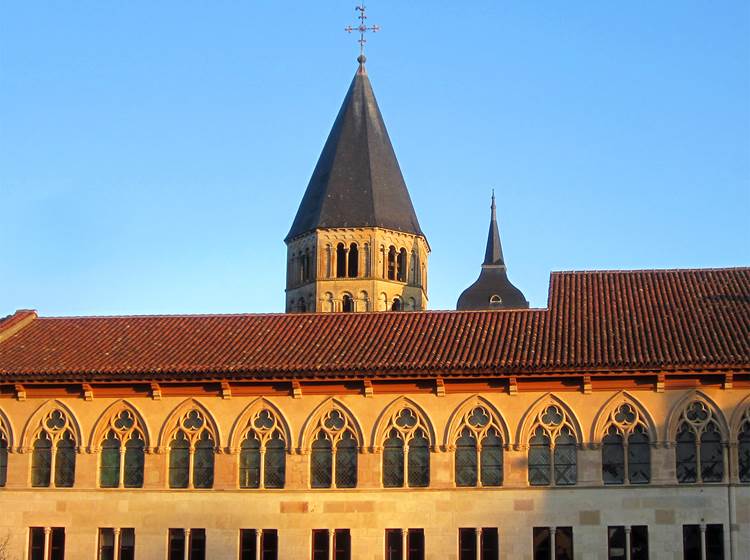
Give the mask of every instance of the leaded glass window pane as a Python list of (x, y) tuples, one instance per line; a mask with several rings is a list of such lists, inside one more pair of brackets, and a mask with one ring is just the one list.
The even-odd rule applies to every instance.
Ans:
[(563, 428), (555, 441), (554, 459), (555, 485), (572, 485), (576, 483), (577, 479), (577, 451), (576, 440), (570, 432), (568, 428)]
[(551, 471), (551, 457), (550, 440), (543, 428), (538, 427), (530, 440), (528, 455), (528, 476), (530, 485), (549, 485), (551, 481), (550, 475)]
[(404, 487), (404, 448), (403, 441), (399, 436), (397, 431), (393, 430), (388, 438), (384, 441), (383, 460), (383, 483), (384, 487)]
[(241, 444), (240, 455), (240, 465), (239, 469), (240, 485), (241, 488), (259, 488), (260, 484), (260, 465), (261, 467), (260, 441), (253, 432), (249, 432)]
[(723, 479), (723, 448), (721, 440), (721, 434), (715, 423), (712, 422), (707, 425), (705, 430), (701, 435), (700, 461), (701, 463), (701, 478), (703, 482), (721, 482)]
[(336, 463), (335, 468), (336, 486), (339, 488), (352, 488), (357, 486), (357, 466), (358, 456), (357, 443), (350, 431), (347, 431), (339, 441), (336, 448)]
[(676, 475), (679, 483), (692, 483), (697, 481), (697, 459), (695, 434), (687, 423), (683, 423), (676, 436)]
[(171, 488), (187, 488), (189, 481), (189, 443), (182, 431), (178, 431), (175, 438), (170, 445), (169, 472), (169, 484)]
[(120, 470), (120, 440), (114, 432), (110, 431), (105, 439), (102, 443), (100, 461), (100, 486), (104, 488), (113, 488), (119, 486)]
[(35, 442), (32, 457), (32, 487), (49, 487), (51, 480), (51, 472), (52, 444), (47, 433), (42, 431)]
[(286, 453), (284, 441), (278, 433), (275, 433), (273, 438), (268, 441), (266, 445), (264, 465), (264, 486), (267, 488), (283, 488), (285, 484), (285, 465)]
[(651, 449), (649, 437), (642, 428), (638, 427), (631, 433), (628, 439), (628, 479), (631, 484), (646, 484), (650, 482), (651, 468), (650, 460), (651, 458)]
[(408, 446), (408, 483), (410, 487), (425, 487), (429, 486), (430, 466), (429, 443), (423, 431), (419, 428), (415, 433)]
[(195, 446), (193, 469), (193, 484), (195, 488), (212, 488), (214, 479), (214, 443), (209, 433), (204, 431)]
[(503, 453), (502, 440), (494, 429), (489, 431), (482, 441), (481, 457), (481, 482), (483, 486), (500, 486), (503, 482)]
[(63, 436), (57, 443), (55, 462), (55, 487), (72, 487), (74, 483), (76, 457), (75, 444), (71, 432), (66, 432)]
[(138, 432), (134, 432), (131, 437), (126, 443), (125, 447), (124, 466), (124, 486), (127, 488), (139, 488), (143, 486), (144, 474), (145, 450), (145, 443)]
[(0, 487), (5, 486), (7, 479), (7, 472), (8, 450), (8, 445), (6, 439), (0, 434)]
[(623, 484), (625, 476), (625, 455), (623, 442), (623, 438), (614, 427), (602, 438), (602, 468), (603, 482), (606, 484)]
[(464, 429), (461, 436), (456, 440), (455, 463), (455, 473), (456, 485), (462, 487), (477, 486), (477, 449), (476, 440), (468, 429)]
[(741, 482), (750, 482), (750, 422), (745, 422), (739, 435), (738, 442), (739, 469), (738, 474)]
[(332, 483), (332, 449), (330, 440), (328, 440), (324, 432), (321, 431), (312, 445), (311, 460), (311, 486), (314, 488), (329, 488)]

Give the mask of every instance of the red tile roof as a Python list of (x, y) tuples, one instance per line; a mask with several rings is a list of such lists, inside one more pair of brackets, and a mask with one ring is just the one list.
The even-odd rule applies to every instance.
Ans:
[[(37, 318), (3, 341), (0, 335), (0, 381), (43, 379), (78, 380), (220, 378), (278, 378), (323, 376), (540, 374), (661, 370), (747, 370), (750, 366), (750, 268), (727, 269), (565, 272), (551, 274), (548, 309), (485, 311), (443, 311), (400, 313), (302, 314)], [(14, 316), (0, 323), (0, 334), (19, 318)]]

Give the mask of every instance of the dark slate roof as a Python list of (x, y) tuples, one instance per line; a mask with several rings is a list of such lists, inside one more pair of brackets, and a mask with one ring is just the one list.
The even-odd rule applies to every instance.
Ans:
[(393, 148), (362, 61), (354, 77), (310, 180), (286, 240), (320, 228), (381, 227), (408, 233), (423, 235)]
[(478, 310), (501, 309), (528, 308), (529, 304), (520, 290), (511, 283), (507, 276), (507, 271), (503, 256), (496, 215), (495, 195), (493, 191), (491, 207), (491, 217), (484, 262), (478, 279), (460, 295), (457, 304), (457, 310)]
[(750, 366), (750, 268), (723, 269), (565, 272), (552, 273), (547, 309), (517, 309), (513, 310), (241, 315), (37, 318), (34, 312), (21, 312), (0, 322), (0, 382), (195, 379), (284, 379), (326, 377), (514, 375), (595, 372), (605, 376), (630, 371), (746, 371)]

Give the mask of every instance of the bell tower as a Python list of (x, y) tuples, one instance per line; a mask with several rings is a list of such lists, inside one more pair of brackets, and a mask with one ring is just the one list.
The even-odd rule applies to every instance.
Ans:
[(360, 53), (359, 65), (318, 161), (285, 241), (287, 248), (286, 312), (341, 312), (424, 310), (427, 305), (427, 270), (430, 248), (420, 226), (365, 68), (366, 57)]

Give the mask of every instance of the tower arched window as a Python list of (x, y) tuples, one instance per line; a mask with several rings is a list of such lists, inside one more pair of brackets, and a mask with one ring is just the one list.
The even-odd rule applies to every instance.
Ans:
[(6, 486), (9, 445), (10, 438), (6, 428), (1, 419), (0, 420), (0, 487)]
[(485, 407), (478, 406), (466, 413), (463, 419), (460, 435), (456, 440), (455, 463), (455, 480), (457, 486), (498, 486), (502, 484), (503, 478), (503, 442), (500, 430)]
[(246, 435), (241, 444), (239, 474), (241, 488), (283, 488), (285, 483), (286, 443), (283, 429), (277, 416), (270, 409), (263, 409), (258, 411), (249, 423)]
[(338, 243), (336, 250), (336, 278), (343, 278), (347, 276), (346, 270), (347, 268), (347, 251), (345, 245), (342, 243)]
[(342, 312), (354, 312), (354, 300), (350, 294), (344, 294), (342, 298)]
[(529, 442), (528, 459), (528, 473), (529, 483), (536, 486), (553, 485), (574, 485), (577, 481), (577, 443), (573, 426), (561, 407), (557, 405), (549, 405), (538, 416)]
[(354, 278), (359, 276), (359, 254), (358, 247), (356, 243), (351, 243), (348, 254), (348, 268), (347, 273), (348, 277)]
[(703, 400), (694, 400), (682, 412), (676, 435), (676, 475), (679, 483), (711, 482), (721, 482), (724, 476), (723, 449), (721, 430), (712, 410)]
[(75, 479), (76, 453), (76, 441), (72, 424), (67, 414), (58, 409), (53, 409), (45, 417), (38, 432), (33, 445), (32, 460), (32, 487), (72, 487)]
[(401, 248), (398, 254), (397, 261), (397, 280), (401, 282), (406, 282), (407, 278), (407, 252), (405, 248)]
[(430, 457), (428, 433), (427, 428), (417, 413), (410, 408), (403, 408), (396, 416), (392, 417), (383, 446), (383, 487), (403, 487), (405, 483), (410, 487), (424, 487), (429, 486), (430, 474)]
[(310, 471), (311, 487), (316, 488), (352, 488), (357, 486), (358, 446), (354, 430), (346, 416), (338, 410), (334, 409), (320, 419), (311, 448)]
[(741, 482), (750, 482), (750, 406), (745, 411), (743, 422), (741, 423), (738, 435), (738, 477)]
[(403, 304), (402, 300), (398, 297), (395, 297), (391, 305), (391, 310), (394, 311), (402, 311), (403, 309)]
[(101, 444), (99, 482), (101, 487), (108, 488), (120, 487), (133, 488), (142, 487), (144, 475), (145, 445), (143, 432), (131, 410), (121, 410), (110, 418), (106, 435)]
[(297, 305), (297, 311), (301, 313), (303, 313), (307, 311), (307, 306), (304, 297), (300, 297), (298, 300)]
[(170, 443), (169, 470), (169, 487), (174, 488), (213, 488), (214, 474), (214, 460), (216, 444), (216, 435), (202, 412), (197, 409), (191, 409), (180, 417)]
[(395, 246), (390, 246), (388, 250), (387, 259), (387, 278), (390, 280), (396, 280), (396, 270), (397, 252)]
[(311, 271), (311, 266), (310, 251), (307, 247), (300, 256), (300, 280), (304, 283), (310, 281)]
[(646, 422), (641, 416), (637, 408), (628, 403), (623, 403), (611, 412), (605, 428), (605, 434), (602, 439), (602, 476), (605, 484), (623, 484), (626, 480), (631, 484), (649, 484), (651, 474), (650, 455), (650, 439)]

